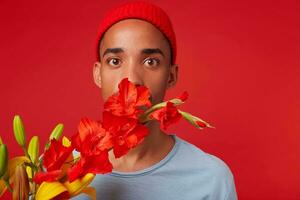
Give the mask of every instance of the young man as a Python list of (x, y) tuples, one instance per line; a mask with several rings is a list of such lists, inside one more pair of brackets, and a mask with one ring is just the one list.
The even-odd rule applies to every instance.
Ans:
[[(159, 122), (152, 121), (147, 124), (150, 132), (144, 141), (123, 157), (116, 159), (111, 151), (108, 156), (114, 168), (112, 173), (96, 176), (91, 185), (97, 189), (97, 198), (104, 200), (166, 200), (170, 199), (181, 200), (232, 200), (237, 199), (233, 177), (229, 169), (224, 162), (212, 155), (206, 153), (193, 145), (173, 134), (168, 135), (159, 128)], [(147, 86), (150, 91), (152, 105), (163, 101), (166, 90), (176, 84), (178, 76), (178, 67), (176, 63), (176, 43), (175, 34), (168, 16), (161, 8), (146, 2), (139, 1), (124, 4), (107, 13), (100, 25), (97, 41), (97, 61), (94, 65), (93, 71), (95, 84), (101, 89), (104, 100), (117, 91), (119, 82), (126, 77), (134, 83)], [(88, 197), (81, 195), (75, 199), (83, 199)]]

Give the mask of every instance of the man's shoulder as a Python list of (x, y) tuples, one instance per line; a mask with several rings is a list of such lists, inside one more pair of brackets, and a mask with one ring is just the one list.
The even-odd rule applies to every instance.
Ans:
[(205, 152), (199, 147), (177, 136), (177, 137), (180, 142), (180, 146), (178, 154), (178, 158), (182, 159), (182, 163), (183, 163), (190, 166), (196, 170), (198, 170), (202, 172), (206, 172), (204, 173), (213, 177), (218, 177), (219, 180), (221, 178), (220, 177), (232, 179), (233, 177), (232, 173), (230, 169), (226, 163), (223, 160), (216, 156)]
[(237, 199), (233, 174), (227, 164), (221, 159), (214, 155), (207, 153), (200, 148), (193, 144), (177, 136), (179, 146), (177, 154), (175, 160), (176, 167), (173, 168), (174, 171), (178, 170), (180, 173), (178, 174), (184, 174), (182, 178), (185, 182), (191, 182), (197, 189), (202, 188), (201, 191), (205, 191), (211, 198), (209, 199)]

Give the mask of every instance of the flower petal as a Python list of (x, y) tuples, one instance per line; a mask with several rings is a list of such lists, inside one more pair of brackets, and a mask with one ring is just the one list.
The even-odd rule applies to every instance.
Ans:
[(150, 114), (150, 118), (151, 117), (159, 121), (160, 121), (160, 128), (164, 130), (166, 130), (168, 126), (180, 120), (182, 116), (181, 115), (178, 111), (178, 109), (173, 105), (175, 104), (169, 101), (170, 102), (167, 102), (166, 106), (156, 110)]
[(147, 107), (151, 106), (149, 89), (144, 86), (138, 86), (128, 80), (128, 78), (124, 78), (119, 84), (118, 86), (119, 90), (118, 92), (112, 95), (105, 101), (104, 106), (104, 110), (109, 112), (117, 116), (126, 116), (126, 117), (138, 119), (140, 114), (144, 111), (139, 107), (143, 106), (147, 106)]
[(136, 106), (141, 106), (146, 105), (144, 106), (150, 107), (151, 105), (151, 103), (149, 99), (150, 99), (150, 93), (148, 88), (144, 86), (139, 86), (138, 88), (137, 86), (137, 91), (138, 95), (137, 99)]
[(72, 146), (68, 147), (63, 146), (62, 142), (55, 139), (52, 139), (51, 142), (49, 149), (46, 150), (44, 154), (43, 160), (43, 164), (47, 171), (52, 171), (60, 169), (63, 164), (72, 152), (73, 148)]
[(62, 170), (53, 170), (55, 171), (43, 172), (37, 172), (34, 176), (33, 181), (39, 184), (40, 184), (45, 181), (51, 182), (55, 181), (59, 178), (60, 178), (61, 173), (62, 175)]
[(9, 177), (10, 177), (14, 174), (16, 166), (21, 164), (25, 162), (30, 162), (30, 160), (25, 156), (17, 156), (19, 157), (15, 157), (11, 159), (8, 161), (8, 165)]
[(0, 197), (5, 193), (6, 189), (7, 189), (5, 184), (3, 180), (0, 180)]
[(85, 176), (72, 182), (66, 181), (64, 184), (68, 191), (71, 197), (78, 195), (80, 193), (91, 183), (95, 176), (93, 173), (87, 173)]
[(87, 194), (92, 200), (96, 200), (96, 189), (93, 187), (87, 187), (83, 189), (82, 192), (83, 193)]
[(64, 196), (66, 191), (67, 193), (67, 189), (62, 183), (58, 182), (43, 182), (38, 189), (36, 195), (36, 200), (49, 200), (56, 197), (61, 194), (64, 194)]
[(63, 146), (66, 147), (70, 147), (71, 145), (71, 141), (65, 136), (63, 136), (62, 141)]
[(68, 171), (68, 179), (71, 183), (72, 182), (88, 173), (100, 174), (104, 174), (112, 171), (112, 165), (109, 160), (108, 158), (108, 154), (107, 150), (102, 152), (97, 152), (97, 154), (93, 154), (89, 155), (81, 156), (80, 160), (71, 168)]
[(185, 102), (187, 99), (189, 95), (188, 95), (187, 91), (185, 91), (180, 95), (182, 96), (177, 97), (183, 102)]

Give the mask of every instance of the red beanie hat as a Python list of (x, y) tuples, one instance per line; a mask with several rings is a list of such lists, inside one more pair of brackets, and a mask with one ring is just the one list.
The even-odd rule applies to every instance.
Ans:
[(141, 19), (146, 21), (152, 24), (160, 30), (168, 40), (171, 48), (171, 52), (172, 58), (171, 62), (174, 64), (176, 59), (176, 40), (174, 31), (170, 20), (167, 14), (161, 8), (150, 3), (145, 1), (132, 1), (121, 5), (109, 11), (101, 22), (99, 26), (96, 43), (96, 51), (97, 61), (100, 61), (99, 48), (100, 42), (105, 32), (114, 24), (122, 20), (132, 18)]

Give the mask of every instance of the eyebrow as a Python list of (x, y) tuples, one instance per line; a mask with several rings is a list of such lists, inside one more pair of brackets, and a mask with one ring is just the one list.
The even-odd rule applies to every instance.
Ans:
[[(157, 53), (162, 55), (164, 58), (165, 56), (161, 50), (162, 49), (156, 48), (144, 48), (146, 49), (142, 49), (141, 52), (142, 54), (146, 54), (148, 55)], [(107, 48), (103, 54), (103, 58), (106, 54), (110, 53), (119, 54), (117, 53), (122, 53), (125, 51), (121, 48)]]
[(147, 48), (145, 49), (144, 49), (140, 52), (143, 54), (147, 54), (148, 55), (157, 53), (162, 55), (164, 58), (165, 56), (161, 50), (162, 49), (157, 48), (151, 49), (153, 48)]
[(111, 53), (115, 53), (115, 54), (124, 52), (125, 51), (121, 48), (107, 48), (103, 54), (103, 58), (106, 54)]

